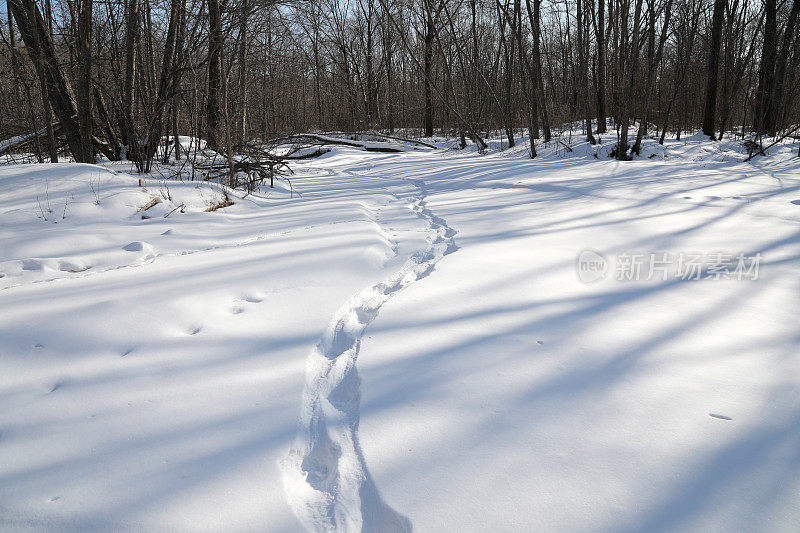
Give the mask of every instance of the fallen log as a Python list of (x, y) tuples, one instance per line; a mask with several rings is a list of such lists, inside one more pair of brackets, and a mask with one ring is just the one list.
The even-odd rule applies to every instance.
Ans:
[(320, 147), (313, 152), (297, 155), (291, 153), (283, 157), (283, 159), (290, 160), (301, 160), (313, 158), (329, 153), (330, 149)]
[(214, 212), (219, 209), (221, 209), (235, 204), (230, 197), (226, 196), (221, 202), (206, 209), (205, 212)]
[[(47, 144), (47, 128), (43, 128), (35, 132), (10, 138), (4, 141), (0, 141), (0, 156), (6, 155), (12, 153), (32, 153), (35, 151), (37, 142), (41, 144)], [(110, 141), (92, 134), (92, 141), (96, 150), (104, 155), (110, 160), (114, 161), (120, 159), (118, 141), (114, 136)], [(58, 121), (51, 123), (53, 130), (53, 135), (57, 145), (57, 149), (61, 150), (68, 145), (65, 132)], [(107, 135), (113, 135), (113, 131), (110, 128), (108, 124), (103, 128), (95, 126), (96, 131), (108, 130)]]
[(390, 147), (374, 146), (367, 145), (363, 147), (365, 151), (373, 152), (396, 153), (403, 152), (403, 150)]
[[(44, 144), (47, 140), (47, 128), (43, 128), (35, 132), (24, 135), (14, 137), (0, 142), (0, 156), (16, 152), (33, 152), (37, 141)], [(59, 122), (55, 122), (52, 124), (54, 136), (60, 136), (62, 132)]]
[(142, 212), (146, 211), (151, 208), (160, 203), (160, 199), (157, 197), (153, 197), (150, 201), (138, 210), (137, 212)]
[(319, 144), (322, 145), (337, 145), (361, 148), (367, 151), (396, 153), (403, 152), (403, 149), (389, 146), (383, 147), (378, 147), (374, 146), (370, 143), (311, 133), (303, 133), (270, 140), (270, 144), (276, 145), (290, 143), (303, 143), (311, 145)]
[(383, 134), (372, 132), (365, 132), (359, 134), (368, 135), (404, 142), (418, 145), (433, 149), (439, 148), (434, 145), (420, 141), (415, 139), (411, 139)]

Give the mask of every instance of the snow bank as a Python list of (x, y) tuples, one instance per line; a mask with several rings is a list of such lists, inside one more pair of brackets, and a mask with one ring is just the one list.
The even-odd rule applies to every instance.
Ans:
[[(206, 183), (148, 180), (113, 172), (121, 165), (0, 166), (0, 441), (0, 530), (296, 531), (300, 530), (383, 531), (791, 531), (799, 521), (800, 331), (800, 173), (795, 144), (778, 147), (744, 165), (739, 147), (692, 137), (660, 147), (646, 142), (642, 158), (627, 163), (596, 157), (586, 143), (542, 147), (540, 159), (527, 159), (524, 147), (481, 155), (446, 149), (383, 154), (342, 147), (294, 165), (294, 194), (283, 188), (232, 197), (235, 205), (206, 213), (224, 194)], [(625, 258), (659, 253), (677, 261), (688, 253), (762, 256), (757, 279), (715, 278), (707, 261), (698, 279), (681, 279), (673, 262), (663, 276), (624, 277)], [(589, 284), (576, 270), (585, 251), (606, 268)]]

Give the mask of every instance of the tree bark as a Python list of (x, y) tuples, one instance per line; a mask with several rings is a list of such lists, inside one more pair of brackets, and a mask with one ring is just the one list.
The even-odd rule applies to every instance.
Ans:
[(91, 68), (92, 61), (91, 54), (92, 20), (92, 0), (81, 0), (78, 25), (78, 60), (79, 72), (77, 92), (78, 106), (78, 118), (81, 143), (83, 151), (80, 158), (76, 157), (80, 162), (95, 163), (94, 147), (92, 141), (92, 132), (93, 128), (91, 90), (92, 85)]
[(800, 0), (793, 0), (793, 4), (788, 18), (779, 53), (778, 53), (771, 99), (772, 109), (767, 126), (771, 126), (773, 131), (780, 127), (785, 126), (783, 119), (783, 115), (786, 107), (784, 89), (787, 75), (788, 61), (790, 55), (790, 48), (793, 40), (800, 39), (797, 35), (797, 25), (800, 14)]
[(6, 0), (9, 6), (19, 29), (29, 55), (33, 63), (40, 61), (44, 69), (48, 89), (47, 93), (53, 110), (66, 136), (69, 150), (79, 162), (87, 152), (83, 147), (82, 137), (79, 125), (75, 118), (78, 113), (74, 95), (70, 86), (58, 61), (54, 45), (43, 19), (34, 0)]
[(720, 47), (726, 0), (715, 0), (712, 21), (712, 29), (707, 67), (706, 82), (706, 92), (702, 126), (702, 132), (715, 140), (715, 125), (717, 101)]
[(430, 137), (433, 135), (433, 110), (431, 84), (432, 75), (433, 45), (435, 29), (434, 20), (430, 0), (426, 0), (424, 47), (424, 54), (423, 58), (424, 70), (424, 120), (425, 136)]
[(220, 100), (222, 85), (222, 50), (223, 40), (221, 16), (221, 6), (219, 0), (208, 0), (209, 30), (208, 73), (208, 90), (206, 106), (206, 141), (209, 148), (216, 150), (220, 149)]
[[(526, 0), (526, 7), (533, 34), (532, 53), (533, 81), (537, 95), (537, 99), (541, 105), (538, 106), (540, 119), (545, 142), (551, 141), (551, 131), (549, 115), (543, 80), (540, 43), (541, 39), (541, 0), (533, 0), (533, 5), (531, 5), (531, 0)], [(534, 138), (539, 139), (538, 127)]]
[(661, 33), (659, 37), (658, 44), (655, 43), (656, 17), (654, 1), (651, 2), (650, 17), (650, 22), (648, 32), (649, 47), (648, 60), (648, 74), (645, 92), (645, 106), (643, 116), (637, 132), (637, 137), (634, 145), (632, 151), (638, 155), (640, 155), (643, 137), (647, 131), (648, 123), (654, 88), (656, 78), (657, 68), (661, 60), (664, 44), (667, 38), (672, 6), (672, 0), (667, 0), (664, 9), (664, 18), (661, 29)]
[(754, 120), (754, 129), (757, 134), (774, 134), (775, 126), (774, 117), (773, 92), (777, 46), (777, 0), (765, 0), (764, 6), (765, 14), (765, 21), (763, 37), (763, 43), (756, 100)]
[[(57, 146), (55, 140), (52, 115), (48, 94), (48, 88), (45, 71), (40, 55), (31, 58), (35, 68), (39, 82), (43, 109), (44, 113), (49, 155), (51, 163), (57, 163), (58, 159)], [(38, 33), (34, 32), (32, 37), (37, 48), (41, 49), (41, 44), (39, 41)], [(11, 26), (11, 20), (9, 17), (9, 22), (11, 33), (10, 37), (12, 46), (14, 46), (14, 32)], [(16, 54), (13, 51), (12, 62), (15, 63)]]
[[(496, 8), (498, 13), (499, 35), (499, 44), (501, 48), (501, 53), (504, 61), (503, 86), (503, 99), (502, 116), (507, 137), (510, 148), (515, 146), (515, 142), (513, 130), (512, 95), (513, 74), (514, 66), (514, 51), (513, 49), (515, 38), (510, 41), (506, 39), (506, 19), (500, 14), (500, 10), (504, 9), (498, 1)], [(515, 31), (512, 27), (511, 32)]]
[(136, 78), (136, 55), (138, 47), (139, 33), (139, 0), (128, 0), (126, 7), (125, 22), (125, 76), (123, 84), (122, 113), (121, 121), (123, 142), (127, 148), (125, 157), (129, 160), (136, 157), (136, 136), (134, 130), (133, 101)]
[(577, 15), (577, 41), (579, 78), (580, 82), (586, 133), (586, 141), (593, 145), (597, 142), (596, 141), (592, 132), (592, 126), (588, 76), (588, 68), (587, 53), (584, 44), (584, 6), (582, 0), (577, 0), (577, 5), (576, 9)]
[(534, 117), (538, 111), (535, 90), (529, 90), (527, 82), (527, 78), (531, 78), (531, 69), (527, 59), (522, 37), (522, 20), (520, 0), (514, 0), (514, 9), (512, 27), (517, 40), (520, 74), (520, 85), (527, 104), (526, 108), (526, 112), (529, 134), (529, 152), (532, 159), (537, 157), (537, 153), (534, 134), (538, 133), (538, 129), (534, 125)]
[(639, 37), (641, 20), (642, 0), (636, 0), (635, 7), (633, 29), (631, 39), (627, 44), (627, 16), (624, 15), (622, 24), (623, 30), (623, 35), (622, 42), (626, 44), (629, 51), (620, 55), (626, 58), (625, 63), (625, 68), (621, 69), (627, 74), (627, 80), (625, 84), (624, 92), (620, 106), (620, 132), (615, 154), (618, 160), (629, 160), (628, 149), (628, 138), (630, 114), (630, 106), (632, 97), (639, 51)]
[(701, 10), (699, 5), (691, 14), (691, 22), (690, 26), (685, 28), (686, 39), (681, 43), (679, 40), (678, 45), (681, 49), (678, 54), (678, 62), (679, 74), (674, 81), (672, 93), (667, 106), (663, 119), (659, 144), (664, 144), (667, 129), (671, 112), (681, 90), (684, 86), (683, 82), (688, 71), (694, 46), (696, 39), (696, 31)]
[(606, 55), (605, 24), (605, 0), (598, 0), (598, 16), (597, 25), (595, 29), (597, 42), (597, 75), (596, 73), (598, 92), (598, 111), (597, 116), (598, 124), (597, 129), (598, 135), (607, 132), (606, 91)]
[(250, 8), (249, 0), (243, 0), (240, 7), (241, 12), (240, 15), (238, 54), (237, 61), (239, 70), (238, 75), (238, 98), (240, 108), (238, 134), (240, 142), (244, 142), (247, 138), (247, 115), (248, 111), (246, 74), (247, 70), (246, 64), (248, 41), (247, 37), (248, 27), (248, 20)]

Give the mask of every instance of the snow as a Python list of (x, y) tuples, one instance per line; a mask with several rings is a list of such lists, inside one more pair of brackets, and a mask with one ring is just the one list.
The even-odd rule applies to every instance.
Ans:
[[(404, 174), (427, 181), (429, 207), (458, 231), (459, 251), (438, 264), (436, 274), (411, 286), (371, 324), (359, 366), (362, 383), (361, 443), (376, 483), (388, 501), (420, 531), (454, 530), (487, 531), (502, 525), (514, 531), (792, 530), (799, 519), (800, 423), (798, 304), (799, 213), (789, 201), (798, 196), (798, 161), (754, 166), (727, 163), (687, 169), (685, 159), (657, 168), (645, 160), (630, 163), (562, 161), (509, 164), (487, 158), (453, 183), (469, 163), (456, 158), (438, 166), (402, 164)], [(606, 255), (640, 251), (762, 251), (765, 261), (758, 281), (724, 280), (580, 283), (574, 271), (575, 259), (583, 249), (598, 249)], [(730, 423), (713, 417), (715, 413), (732, 418)]]
[[(322, 157), (294, 162), (293, 195), (283, 184), (248, 195), (227, 190), (235, 205), (207, 213), (227, 192), (204, 181), (140, 180), (111, 165), (11, 165), (0, 168), (0, 529), (6, 531), (304, 531), (654, 531), (792, 531), (800, 519), (800, 208), (800, 168), (796, 144), (780, 145), (747, 164), (736, 141), (717, 143), (695, 136), (661, 146), (647, 140), (642, 158), (622, 163), (604, 157), (607, 146), (540, 144), (540, 158), (527, 160), (525, 144), (500, 152), (501, 140), (490, 139), (488, 155), (421, 149), (391, 155), (338, 146)], [(703, 279), (616, 279), (614, 269), (627, 254), (704, 254)], [(762, 254), (757, 279), (713, 279), (710, 256)], [(590, 284), (579, 280), (575, 262), (588, 249), (609, 260), (609, 275)]]

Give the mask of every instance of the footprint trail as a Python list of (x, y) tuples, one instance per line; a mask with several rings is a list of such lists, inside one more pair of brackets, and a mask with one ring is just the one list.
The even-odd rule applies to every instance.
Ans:
[(409, 207), (426, 223), (428, 247), (412, 254), (401, 269), (384, 281), (362, 291), (348, 300), (336, 313), (316, 346), (309, 355), (306, 368), (306, 379), (296, 441), (283, 462), (284, 482), (289, 501), (305, 527), (312, 531), (356, 531), (411, 532), (411, 522), (389, 507), (382, 499), (368, 471), (358, 438), (360, 411), (360, 379), (356, 367), (362, 337), (366, 328), (376, 317), (381, 307), (394, 295), (410, 284), (430, 274), (439, 260), (458, 249), (453, 239), (456, 232), (425, 206), (426, 190), (423, 182), (411, 181), (415, 188), (410, 196), (395, 195), (399, 201), (411, 201)]

